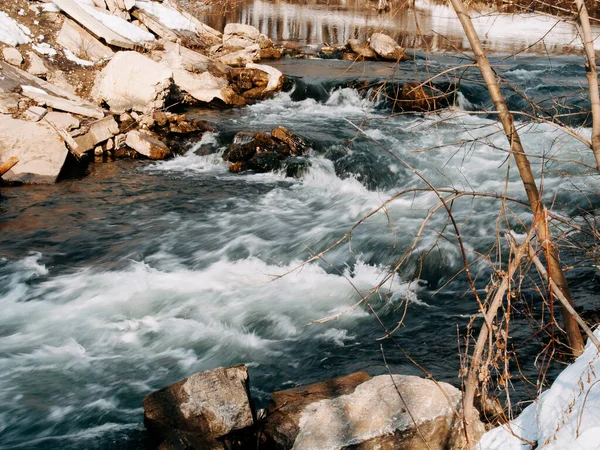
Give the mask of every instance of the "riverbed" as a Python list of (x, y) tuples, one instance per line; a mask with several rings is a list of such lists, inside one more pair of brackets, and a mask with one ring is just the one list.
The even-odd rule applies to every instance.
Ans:
[[(353, 64), (345, 61), (285, 59), (272, 64), (293, 78), (292, 89), (255, 105), (236, 110), (188, 110), (217, 127), (174, 159), (159, 162), (125, 160), (92, 164), (86, 177), (66, 179), (56, 185), (3, 188), (0, 215), (0, 439), (2, 448), (71, 449), (145, 448), (141, 399), (150, 392), (201, 370), (242, 363), (249, 365), (252, 396), (264, 407), (272, 391), (364, 370), (374, 374), (385, 373), (382, 350), (393, 372), (423, 375), (388, 339), (367, 306), (353, 307), (363, 295), (384, 282), (368, 301), (390, 330), (402, 321), (395, 336), (400, 347), (438, 379), (459, 385), (458, 336), (478, 309), (464, 277), (455, 277), (463, 262), (443, 210), (433, 214), (405, 264), (391, 275), (387, 273), (412, 244), (426, 215), (439, 203), (433, 193), (416, 191), (396, 198), (354, 230), (351, 238), (309, 264), (303, 262), (337, 242), (353, 225), (402, 190), (426, 187), (421, 176), (439, 188), (502, 194), (525, 200), (519, 177), (506, 152), (505, 140), (492, 116), (481, 112), (492, 107), (474, 69), (465, 73), (451, 107), (434, 114), (398, 114), (380, 87), (385, 80), (392, 87), (469, 61), (457, 54), (429, 54), (417, 51), (417, 60), (400, 65), (380, 62)], [(594, 158), (580, 142), (548, 125), (519, 123), (525, 148), (531, 153), (535, 174), (544, 176), (544, 197), (560, 216), (577, 221), (600, 208), (599, 178), (589, 166)], [(586, 106), (585, 95), (577, 95), (586, 78), (581, 56), (541, 57), (530, 54), (495, 60), (500, 74), (534, 100), (562, 111)], [(282, 125), (310, 141), (311, 149), (303, 170), (288, 178), (286, 171), (264, 174), (231, 174), (221, 155), (237, 131), (267, 131)], [(499, 199), (463, 197), (453, 201), (452, 210), (472, 261), (478, 252), (487, 252), (505, 228), (497, 219), (503, 206)], [(600, 307), (600, 281), (594, 268), (582, 268), (568, 272), (576, 303), (588, 309)], [(521, 354), (523, 374), (535, 381), (537, 370), (531, 357), (541, 349), (528, 328), (528, 317), (515, 317), (514, 341)], [(515, 202), (507, 219), (519, 234), (519, 220), (531, 220), (526, 208)], [(481, 294), (492, 273), (483, 260), (473, 266)], [(537, 390), (515, 377), (516, 399), (531, 398)], [(572, 116), (567, 123), (589, 138), (585, 116)], [(529, 111), (524, 98), (508, 91), (510, 109)], [(548, 370), (551, 379), (562, 367), (557, 363)], [(527, 297), (534, 309), (539, 306), (533, 293)], [(562, 101), (542, 103), (551, 94)], [(570, 162), (546, 161), (547, 155)]]

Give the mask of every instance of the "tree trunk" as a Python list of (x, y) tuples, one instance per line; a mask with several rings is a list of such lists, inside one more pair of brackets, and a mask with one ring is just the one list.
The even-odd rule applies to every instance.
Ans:
[(583, 41), (583, 46), (586, 58), (586, 74), (588, 79), (592, 116), (592, 150), (594, 154), (598, 170), (600, 171), (600, 98), (594, 44), (589, 16), (588, 12), (583, 0), (573, 0), (577, 8), (580, 26), (580, 34)]
[[(567, 282), (561, 267), (557, 252), (552, 242), (542, 201), (527, 157), (524, 151), (517, 131), (514, 125), (514, 117), (509, 112), (492, 68), (470, 18), (464, 7), (462, 0), (449, 0), (456, 12), (476, 58), (478, 67), (483, 77), (508, 140), (534, 216), (534, 224), (537, 229), (537, 235), (540, 242), (544, 247), (547, 260), (549, 277), (558, 287), (572, 307), (573, 303)], [(464, 401), (465, 415), (467, 422), (467, 430), (469, 430), (469, 421), (474, 418), (476, 412), (473, 403), (481, 355), (477, 359), (474, 354), (469, 370)], [(582, 335), (576, 321), (569, 313), (567, 309), (563, 307), (563, 315), (564, 325), (573, 354), (577, 356), (582, 353), (584, 346)], [(470, 444), (473, 448), (474, 443), (470, 440)]]

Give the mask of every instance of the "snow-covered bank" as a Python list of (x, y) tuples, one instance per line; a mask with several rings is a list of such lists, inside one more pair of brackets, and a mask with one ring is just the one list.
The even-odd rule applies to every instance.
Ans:
[[(600, 448), (600, 378), (600, 352), (589, 340), (585, 352), (559, 375), (550, 389), (542, 393), (537, 400), (525, 409), (520, 416), (506, 425), (495, 428), (484, 435), (477, 447), (482, 450), (522, 450), (534, 448), (548, 450), (591, 450)], [(595, 335), (600, 338), (600, 330), (595, 330)]]

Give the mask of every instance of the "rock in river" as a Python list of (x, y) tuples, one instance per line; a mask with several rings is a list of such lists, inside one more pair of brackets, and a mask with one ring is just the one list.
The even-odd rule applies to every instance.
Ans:
[(457, 418), (454, 413), (460, 409), (461, 395), (459, 390), (446, 383), (439, 383), (414, 376), (392, 375), (383, 375), (372, 378), (364, 372), (354, 374), (307, 386), (303, 386), (274, 393), (270, 402), (264, 432), (270, 448), (302, 450), (326, 449), (397, 450), (417, 450), (428, 448), (439, 450), (453, 448), (455, 436), (452, 432)]
[(189, 448), (198, 449), (223, 448), (221, 444), (230, 434), (254, 426), (255, 420), (250, 400), (247, 368), (241, 365), (228, 368), (219, 368), (195, 374), (172, 385), (150, 394), (143, 401), (146, 426), (154, 443), (164, 442), (161, 448)]

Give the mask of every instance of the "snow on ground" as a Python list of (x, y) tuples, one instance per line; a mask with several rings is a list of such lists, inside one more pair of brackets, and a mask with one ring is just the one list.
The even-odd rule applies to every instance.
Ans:
[[(537, 444), (537, 450), (585, 450), (600, 449), (600, 354), (595, 346), (588, 341), (585, 352), (579, 357), (559, 375), (549, 390), (542, 393), (537, 400), (526, 408), (519, 417), (507, 424), (491, 430), (483, 436), (478, 446), (478, 450), (528, 450), (534, 448), (525, 441)], [(600, 328), (594, 334), (600, 338)]]
[(26, 27), (17, 23), (15, 20), (10, 17), (4, 12), (0, 11), (0, 41), (8, 45), (15, 46), (30, 43), (29, 35), (31, 34), (30, 30)]
[[(191, 21), (174, 9), (167, 7), (155, 2), (136, 1), (136, 7), (158, 18), (161, 24), (173, 30), (195, 31), (195, 26)], [(166, 2), (167, 6), (168, 2)]]
[(71, 61), (83, 66), (93, 66), (94, 64), (93, 62), (89, 61), (79, 58), (75, 55), (69, 50), (67, 49), (63, 49), (66, 58)]

